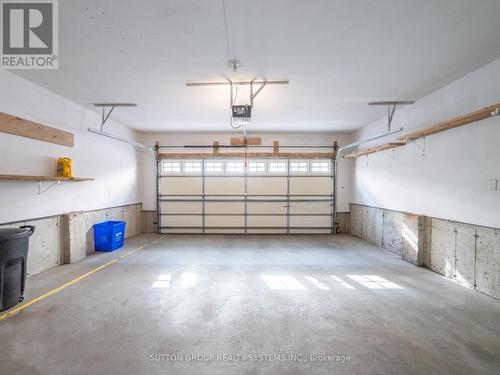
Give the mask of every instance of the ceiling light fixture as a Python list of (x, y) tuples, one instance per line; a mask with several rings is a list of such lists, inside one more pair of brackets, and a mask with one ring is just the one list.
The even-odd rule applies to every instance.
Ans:
[(235, 58), (229, 60), (228, 65), (233, 73), (237, 73), (238, 70), (241, 66), (241, 61)]

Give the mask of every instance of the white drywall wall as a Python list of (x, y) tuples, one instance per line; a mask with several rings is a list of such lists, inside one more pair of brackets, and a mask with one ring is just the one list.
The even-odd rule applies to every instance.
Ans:
[[(129, 145), (92, 134), (87, 131), (88, 126), (98, 128), (100, 124), (99, 114), (67, 100), (32, 83), (8, 72), (0, 71), (0, 111), (74, 133), (75, 137), (75, 148), (62, 146), (0, 132), (0, 174), (45, 175), (55, 175), (55, 161), (58, 157), (65, 156), (72, 158), (74, 175), (81, 177), (94, 177), (96, 181), (86, 182), (65, 182), (60, 186), (56, 186), (43, 194), (37, 195), (37, 182), (0, 181), (0, 223), (43, 217), (73, 211), (96, 209), (129, 204), (138, 202), (138, 164), (141, 152)], [(127, 128), (110, 120), (105, 130), (135, 140), (136, 134)], [(42, 186), (47, 187), (51, 182), (44, 182)]]
[[(353, 202), (366, 205), (409, 212), (485, 226), (500, 227), (500, 191), (490, 191), (490, 179), (500, 179), (500, 116), (430, 136), (425, 139), (425, 156), (422, 155), (423, 140), (394, 150), (394, 160), (391, 151), (374, 154), (356, 159), (353, 177)], [(393, 129), (403, 126), (405, 131), (426, 126), (500, 102), (500, 59), (479, 69), (420, 99), (412, 106), (405, 107), (395, 113)], [(386, 120), (382, 119), (358, 131), (353, 138), (361, 139), (386, 130)], [(382, 143), (392, 139), (388, 138), (377, 142)]]
[[(208, 145), (213, 143), (213, 141), (218, 141), (222, 144), (230, 144), (230, 137), (242, 137), (241, 131), (236, 131), (232, 133), (203, 133), (199, 134), (181, 133), (151, 133), (141, 135), (140, 141), (145, 144), (151, 146), (157, 141), (162, 145)], [(278, 141), (283, 145), (332, 145), (335, 140), (339, 142), (339, 146), (350, 142), (350, 137), (345, 134), (303, 133), (293, 133), (289, 134), (281, 133), (269, 133), (259, 134), (250, 132), (248, 136), (255, 137), (262, 137), (262, 145), (272, 145), (272, 141)], [(141, 179), (141, 191), (140, 195), (144, 210), (156, 210), (155, 163), (148, 155), (142, 154)], [(338, 187), (338, 202), (337, 209), (340, 213), (349, 211), (349, 207), (351, 187), (350, 188), (352, 167), (353, 164), (351, 160), (341, 160), (339, 164), (337, 187)], [(322, 152), (327, 152), (327, 150), (318, 150)]]

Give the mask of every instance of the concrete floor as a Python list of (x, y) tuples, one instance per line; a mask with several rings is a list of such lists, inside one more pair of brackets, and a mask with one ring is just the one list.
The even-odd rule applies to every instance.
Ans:
[[(477, 292), (459, 286), (428, 270), (416, 267), (363, 241), (350, 236), (169, 236), (125, 258), (23, 311), (0, 322), (0, 374), (329, 374), (333, 373), (360, 374), (498, 374), (500, 365), (500, 302)], [(76, 264), (57, 267), (31, 278), (28, 283), (27, 300), (44, 293), (110, 260), (158, 237), (146, 234), (129, 240), (125, 248), (110, 254), (98, 254)], [(233, 354), (233, 360), (193, 361), (192, 354)], [(301, 361), (311, 355), (332, 354), (348, 356), (344, 362), (335, 362), (333, 356), (319, 361)], [(178, 354), (183, 361), (174, 361), (168, 354)]]

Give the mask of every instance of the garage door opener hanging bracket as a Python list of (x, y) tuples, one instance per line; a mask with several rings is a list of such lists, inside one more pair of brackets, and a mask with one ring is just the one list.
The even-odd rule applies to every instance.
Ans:
[(375, 106), (387, 106), (387, 127), (389, 132), (391, 131), (391, 127), (396, 109), (398, 106), (415, 104), (414, 103), (414, 101), (381, 101), (377, 102), (372, 102), (368, 103), (368, 105)]
[[(255, 106), (255, 99), (267, 85), (289, 85), (289, 79), (255, 79), (247, 81), (234, 81), (228, 78), (224, 81), (190, 81), (186, 82), (186, 87), (217, 86), (229, 86), (230, 92), (229, 99), (231, 116), (230, 121), (231, 128), (236, 129), (242, 128), (245, 140), (247, 137), (246, 125), (250, 124), (251, 112)], [(246, 86), (250, 86), (250, 104), (238, 106), (236, 102), (239, 90), (239, 86)], [(233, 66), (233, 70), (238, 70), (239, 65), (234, 58), (228, 63)], [(239, 114), (235, 115), (236, 111)]]
[(111, 106), (111, 107), (108, 113), (106, 115), (106, 107), (102, 107), (102, 117), (100, 129), (102, 133), (105, 124), (111, 114), (115, 108), (115, 106)]
[[(133, 103), (94, 103), (94, 106), (97, 107), (102, 108), (101, 122), (100, 131), (103, 132), (104, 128), (104, 127), (110, 116), (116, 107), (137, 107), (137, 104)], [(107, 108), (109, 108), (109, 111), (107, 111)]]
[[(246, 126), (250, 121), (250, 117), (241, 119), (241, 122), (236, 123), (235, 120), (233, 109), (235, 105), (238, 94), (238, 86), (234, 87), (234, 82), (230, 81), (230, 110), (232, 114), (230, 120), (230, 124), (233, 129), (237, 129), (242, 128), (243, 132), (243, 136), (246, 144), (247, 138), (247, 133)], [(263, 90), (267, 83), (266, 80), (261, 81), (259, 86), (255, 92), (254, 88), (254, 84), (255, 80), (249, 81), (250, 89), (250, 106), (253, 111), (254, 107), (254, 102), (259, 93)]]

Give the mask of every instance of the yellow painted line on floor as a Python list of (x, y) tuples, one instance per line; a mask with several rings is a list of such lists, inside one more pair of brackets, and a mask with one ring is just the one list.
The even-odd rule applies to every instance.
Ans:
[[(0, 321), (12, 316), (34, 304), (43, 300), (53, 295), (58, 293), (67, 287), (72, 285), (88, 277), (96, 272), (109, 266), (121, 259), (125, 258), (133, 254), (158, 241), (158, 240), (155, 241), (146, 243), (133, 250), (122, 255), (104, 264), (99, 266), (84, 274), (79, 276), (72, 280), (56, 288), (21, 305), (7, 312), (0, 315)], [(159, 240), (160, 240), (164, 237), (162, 237)]]

